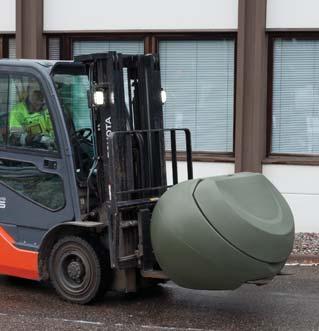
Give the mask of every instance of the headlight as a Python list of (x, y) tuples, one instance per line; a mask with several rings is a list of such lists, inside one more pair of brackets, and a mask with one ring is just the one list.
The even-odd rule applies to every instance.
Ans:
[(104, 92), (102, 91), (95, 91), (93, 95), (94, 104), (98, 106), (100, 106), (104, 105)]
[(162, 89), (161, 92), (161, 98), (162, 104), (165, 104), (167, 100), (167, 96), (166, 91)]

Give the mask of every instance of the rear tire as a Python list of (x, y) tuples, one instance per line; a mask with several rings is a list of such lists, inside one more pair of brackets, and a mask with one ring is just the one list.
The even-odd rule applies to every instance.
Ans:
[(49, 273), (52, 284), (60, 297), (69, 302), (80, 304), (88, 304), (103, 296), (109, 284), (110, 269), (106, 252), (89, 241), (77, 236), (68, 236), (59, 240), (54, 246), (51, 252), (49, 260)]

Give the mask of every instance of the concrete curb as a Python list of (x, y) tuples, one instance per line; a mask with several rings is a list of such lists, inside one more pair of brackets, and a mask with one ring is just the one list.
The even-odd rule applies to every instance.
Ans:
[(286, 264), (289, 265), (299, 265), (301, 266), (306, 265), (310, 265), (314, 266), (319, 265), (319, 255), (291, 255), (288, 260)]

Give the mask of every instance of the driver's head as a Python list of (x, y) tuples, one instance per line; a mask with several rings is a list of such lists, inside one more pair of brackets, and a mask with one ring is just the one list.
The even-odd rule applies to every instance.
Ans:
[(28, 97), (29, 103), (33, 111), (38, 112), (42, 110), (44, 103), (44, 99), (41, 91), (37, 89), (35, 89), (29, 91), (29, 99)]

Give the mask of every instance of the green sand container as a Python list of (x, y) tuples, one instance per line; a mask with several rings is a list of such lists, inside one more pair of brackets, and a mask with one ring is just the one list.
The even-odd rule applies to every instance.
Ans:
[(283, 267), (293, 247), (294, 235), (294, 222), (291, 210), (284, 198), (272, 184), (261, 174), (243, 173), (232, 175), (200, 179), (184, 182), (173, 187), (165, 193), (157, 204), (152, 216), (151, 235), (155, 255), (163, 271), (174, 281), (179, 285), (187, 288), (215, 290), (228, 290), (237, 288), (244, 283), (273, 278)]

